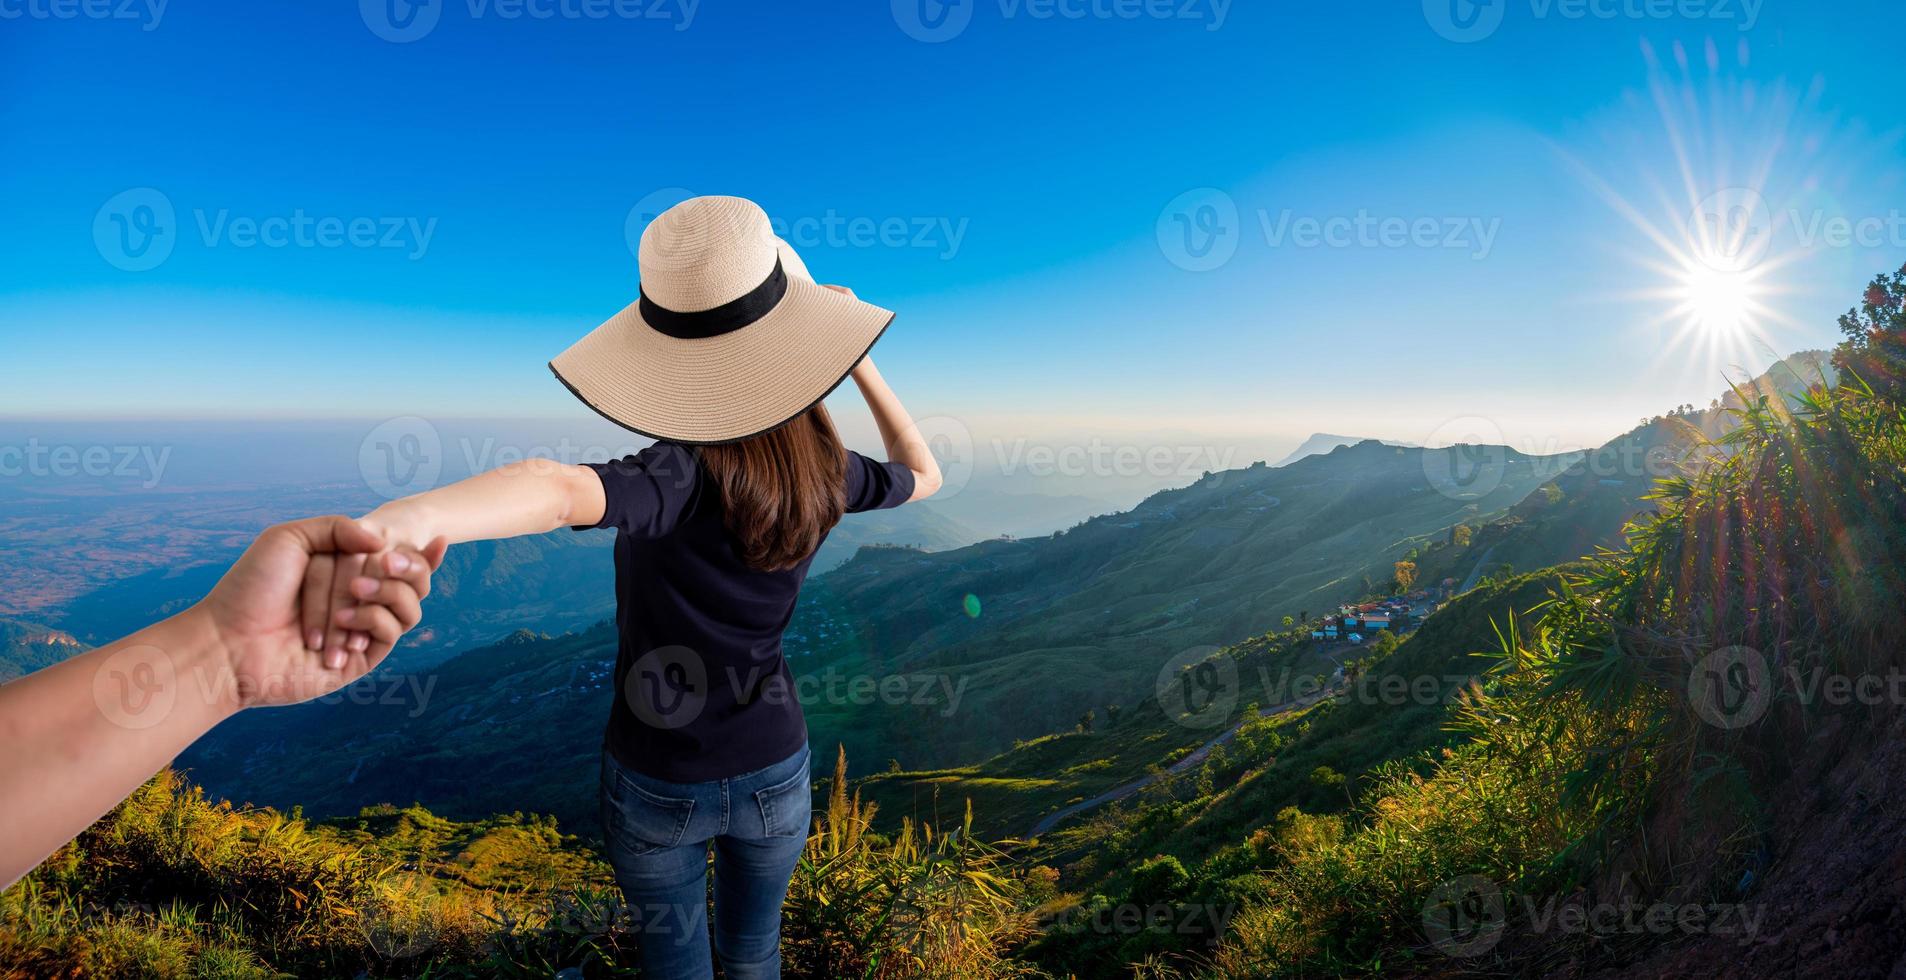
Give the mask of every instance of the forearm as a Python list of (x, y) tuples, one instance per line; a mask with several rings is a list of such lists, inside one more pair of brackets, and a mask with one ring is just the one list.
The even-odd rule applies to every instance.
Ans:
[(366, 523), (389, 532), (393, 540), (420, 549), (439, 536), (453, 543), (506, 538), (547, 532), (574, 524), (592, 524), (601, 518), (602, 494), (599, 477), (585, 467), (562, 464), (531, 458), (441, 488), (387, 503), (365, 517)]
[(179, 753), (240, 707), (230, 662), (206, 614), (196, 607), (123, 639), (0, 686), (0, 786), (10, 787), (0, 798), (0, 888), (9, 885), (112, 808)]
[(889, 461), (905, 466), (915, 474), (916, 484), (915, 500), (927, 496), (937, 490), (941, 482), (940, 469), (925, 440), (902, 404), (869, 358), (856, 368), (853, 375), (873, 415)]

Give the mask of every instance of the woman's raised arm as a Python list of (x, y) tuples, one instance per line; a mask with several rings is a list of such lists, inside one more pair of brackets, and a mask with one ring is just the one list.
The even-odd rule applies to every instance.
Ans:
[(904, 407), (880, 374), (869, 354), (858, 363), (851, 373), (873, 415), (883, 441), (889, 461), (906, 467), (914, 474), (915, 486), (909, 501), (924, 499), (938, 491), (942, 484), (941, 471), (926, 442)]
[[(851, 375), (871, 410), (885, 447), (889, 462), (898, 463), (906, 467), (915, 475), (915, 489), (909, 501), (919, 500), (934, 494), (942, 485), (941, 471), (926, 442), (901, 402), (882, 377), (868, 353), (851, 371)], [(827, 284), (826, 288), (852, 296), (854, 291), (844, 286)]]

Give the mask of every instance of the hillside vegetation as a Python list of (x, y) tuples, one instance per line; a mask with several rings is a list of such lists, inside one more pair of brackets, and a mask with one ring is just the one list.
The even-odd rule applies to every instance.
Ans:
[[(1784, 681), (1791, 676), (1883, 677), (1901, 665), (1897, 610), (1906, 558), (1906, 420), (1898, 408), (1855, 385), (1810, 393), (1791, 408), (1766, 398), (1744, 408), (1721, 461), (1695, 478), (1667, 480), (1656, 493), (1663, 510), (1632, 528), (1624, 549), (1599, 556), (1592, 570), (1573, 576), (1531, 629), (1504, 624), (1500, 661), (1452, 719), (1460, 742), (1378, 780), (1359, 798), (1354, 816), (1335, 832), (1298, 834), (1278, 847), (1261, 887), (1205, 969), (1236, 977), (1378, 969), (1411, 960), (1474, 971), (1578, 972), (1646, 959), (1665, 938), (1708, 947), (1699, 962), (1718, 963), (1738, 954), (1741, 924), (1769, 911), (1821, 917), (1784, 899), (1789, 893), (1823, 896), (1846, 913), (1870, 900), (1850, 882), (1818, 882), (1806, 829), (1833, 808), (1834, 782), (1822, 778), (1846, 752), (1859, 753), (1892, 730), (1900, 704), (1837, 703)], [(1696, 908), (1712, 929), (1564, 931), (1539, 913), (1546, 899), (1584, 910), (1663, 906), (1670, 918)], [(1759, 953), (1773, 973), (1795, 967), (1796, 944)], [(1901, 791), (1889, 788), (1866, 805), (1894, 806)], [(1897, 855), (1897, 840), (1874, 841), (1880, 854)], [(1897, 956), (1897, 937), (1868, 940)], [(1719, 913), (1732, 910), (1735, 929), (1723, 935)], [(1834, 956), (1854, 967), (1860, 954)], [(1872, 881), (1878, 895), (1899, 890)]]
[[(598, 853), (545, 818), (515, 814), (474, 822), (447, 821), (421, 808), (373, 807), (352, 818), (309, 823), (298, 815), (218, 804), (168, 770), (0, 897), (0, 977), (199, 978), (361, 977), (518, 978), (640, 976), (625, 908)], [(1034, 971), (1008, 957), (1034, 933), (1034, 909), (1051, 882), (974, 837), (965, 821), (942, 828), (905, 822), (890, 836), (874, 832), (875, 809), (847, 793), (843, 756), (790, 889), (783, 933), (788, 977), (930, 978), (1027, 976)]]

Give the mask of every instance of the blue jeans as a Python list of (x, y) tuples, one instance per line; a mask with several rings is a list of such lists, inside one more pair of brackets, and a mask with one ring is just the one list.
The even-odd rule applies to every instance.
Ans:
[(757, 771), (710, 782), (684, 784), (665, 782), (627, 769), (605, 751), (602, 765), (601, 808), (610, 860), (637, 933), (644, 976), (662, 980), (700, 980), (714, 976), (709, 940), (707, 866), (710, 840), (715, 848), (714, 947), (730, 980), (780, 978), (780, 911), (808, 834), (811, 811), (809, 749), (805, 746), (791, 757)]

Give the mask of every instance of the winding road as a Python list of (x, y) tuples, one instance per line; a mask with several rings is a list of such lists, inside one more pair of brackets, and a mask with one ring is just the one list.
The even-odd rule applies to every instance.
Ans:
[[(1027, 839), (1039, 837), (1070, 817), (1094, 808), (1132, 796), (1159, 780), (1160, 774), (1148, 774), (1143, 777), (1086, 800), (1062, 808), (1041, 819), (1027, 835)], [(1244, 725), (1254, 719), (1245, 719), (1202, 745), (1184, 758), (1168, 767), (1163, 776), (1176, 776), (1201, 764), (1217, 746), (1228, 743)], [(1262, 718), (1307, 708), (1346, 689), (1347, 685), (1340, 684), (1269, 708), (1260, 709), (1256, 716)]]
[(1474, 569), (1456, 591), (1457, 595), (1463, 594), (1474, 588), (1480, 579), (1484, 570), (1497, 546), (1491, 545), (1480, 557)]

